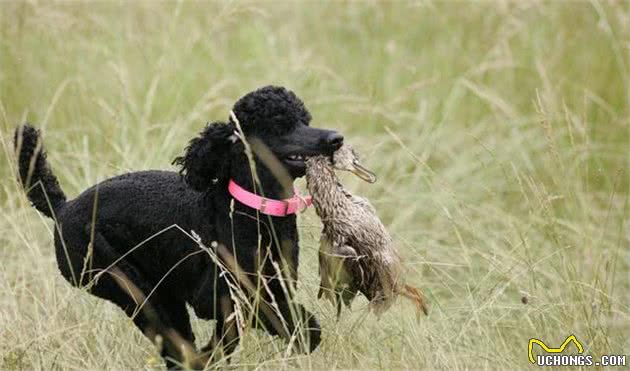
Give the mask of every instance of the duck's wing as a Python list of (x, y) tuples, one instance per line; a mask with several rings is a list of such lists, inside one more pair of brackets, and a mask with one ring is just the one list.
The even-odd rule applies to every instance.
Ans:
[(339, 318), (341, 312), (342, 302), (345, 306), (350, 307), (352, 302), (357, 295), (364, 280), (362, 268), (359, 261), (361, 258), (353, 247), (345, 244), (335, 246), (333, 251), (339, 263), (339, 269), (336, 273), (337, 277), (337, 287), (336, 291), (337, 309), (337, 318)]
[(344, 248), (343, 242), (332, 238), (324, 231), (320, 239), (319, 260), (319, 269), (321, 281), (318, 297), (326, 296), (329, 299), (334, 302), (336, 298), (335, 293), (351, 280), (346, 271), (344, 265), (345, 258), (350, 256), (357, 255), (354, 249), (349, 250)]
[(325, 296), (332, 301), (331, 294), (334, 290), (331, 278), (332, 267), (331, 256), (333, 248), (332, 241), (326, 233), (322, 232), (320, 239), (319, 260), (320, 288), (318, 294), (318, 298)]
[(356, 261), (358, 257), (355, 249), (341, 241), (333, 241), (327, 234), (323, 233), (320, 241), (319, 264), (321, 282), (318, 294), (318, 298), (324, 296), (330, 300), (337, 308), (337, 316), (339, 317), (341, 310), (342, 303), (349, 307), (358, 292), (357, 278), (361, 280), (356, 273)]

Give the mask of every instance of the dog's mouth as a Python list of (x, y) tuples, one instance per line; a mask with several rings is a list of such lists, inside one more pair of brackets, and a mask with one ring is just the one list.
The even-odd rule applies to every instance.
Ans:
[(309, 158), (321, 155), (330, 156), (333, 154), (315, 153), (290, 153), (292, 154), (285, 155), (282, 159), (283, 163), (287, 166), (290, 171), (299, 176), (304, 176), (306, 169), (306, 163), (309, 159)]
[(286, 160), (293, 162), (305, 162), (307, 159), (308, 161), (309, 156), (305, 155), (297, 154), (293, 154), (286, 157)]
[(295, 154), (290, 154), (284, 157), (283, 162), (288, 166), (292, 168), (299, 169), (305, 169), (306, 165), (306, 161), (313, 155), (300, 154), (297, 154), (293, 153)]

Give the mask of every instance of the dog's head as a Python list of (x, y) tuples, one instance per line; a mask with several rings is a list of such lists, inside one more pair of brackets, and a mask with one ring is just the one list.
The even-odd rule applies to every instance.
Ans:
[(245, 141), (251, 145), (256, 162), (260, 168), (273, 171), (274, 166), (279, 167), (292, 179), (303, 176), (306, 168), (305, 161), (308, 157), (319, 155), (331, 156), (343, 143), (343, 136), (334, 131), (310, 127), (311, 116), (304, 104), (294, 93), (282, 87), (268, 86), (249, 93), (237, 101), (232, 110), (233, 114), (228, 123), (218, 122), (208, 124), (199, 136), (190, 141), (183, 156), (176, 158), (174, 163), (179, 165), (187, 183), (194, 189), (201, 191), (209, 189), (212, 185), (240, 172), (250, 171), (246, 155)]

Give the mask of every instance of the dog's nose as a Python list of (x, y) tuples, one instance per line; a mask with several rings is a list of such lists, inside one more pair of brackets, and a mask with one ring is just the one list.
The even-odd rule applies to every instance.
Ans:
[(336, 151), (338, 149), (343, 145), (344, 138), (341, 134), (334, 132), (333, 132), (326, 137), (326, 144)]

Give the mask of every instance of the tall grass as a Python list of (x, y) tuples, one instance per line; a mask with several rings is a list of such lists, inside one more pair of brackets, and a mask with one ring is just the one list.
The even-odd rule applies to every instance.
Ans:
[[(15, 125), (27, 119), (43, 128), (49, 159), (67, 194), (72, 197), (99, 180), (128, 171), (152, 168), (170, 169), (170, 162), (206, 121), (227, 119), (233, 101), (250, 90), (269, 83), (285, 85), (302, 97), (314, 116), (314, 125), (339, 129), (365, 156), (364, 162), (379, 174), (380, 181), (372, 187), (346, 176), (348, 187), (370, 199), (391, 231), (406, 262), (409, 282), (422, 287), (432, 303), (432, 314), (416, 323), (413, 306), (401, 301), (379, 319), (367, 313), (365, 300), (360, 300), (336, 323), (334, 307), (317, 299), (317, 253), (320, 224), (312, 210), (300, 217), (301, 249), (299, 300), (320, 316), (324, 333), (321, 348), (311, 355), (288, 355), (282, 342), (250, 330), (236, 353), (233, 366), (270, 368), (353, 369), (527, 369), (527, 342), (531, 336), (555, 345), (574, 333), (591, 355), (630, 353), (630, 176), (630, 7), (627, 2), (425, 2), (255, 2), (135, 2), (4, 2), (0, 7), (0, 302), (0, 369), (148, 369), (161, 364), (157, 352), (119, 309), (70, 286), (58, 275), (52, 244), (52, 223), (30, 208), (15, 178), (12, 132)], [(207, 341), (213, 324), (195, 319), (199, 345)]]

